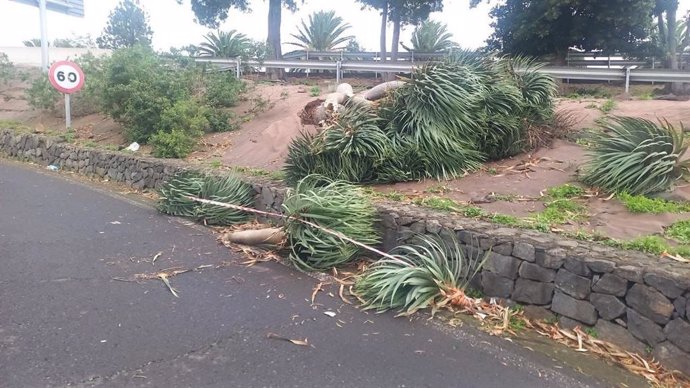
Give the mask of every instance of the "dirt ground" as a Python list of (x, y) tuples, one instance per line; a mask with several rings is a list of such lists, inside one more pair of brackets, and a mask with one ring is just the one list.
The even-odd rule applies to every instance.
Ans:
[[(398, 193), (411, 197), (439, 195), (464, 204), (473, 204), (488, 212), (523, 217), (529, 217), (544, 209), (543, 193), (550, 187), (576, 182), (579, 168), (587, 159), (586, 150), (576, 143), (558, 140), (550, 147), (497, 162), (489, 163), (480, 171), (458, 179), (447, 181), (428, 180), (377, 186), (376, 191)], [(239, 131), (206, 135), (199, 147), (187, 160), (194, 163), (221, 163), (225, 165), (269, 171), (281, 171), (291, 140), (302, 131), (314, 131), (314, 127), (301, 125), (299, 114), (306, 104), (336, 88), (332, 79), (317, 78), (299, 79), (286, 83), (272, 83), (259, 80), (249, 81), (249, 91), (239, 106), (233, 109), (236, 116), (243, 119)], [(613, 109), (605, 113), (603, 108), (609, 99), (583, 97), (559, 99), (558, 111), (568, 111), (576, 120), (575, 129), (596, 128), (596, 121), (606, 115), (616, 115), (641, 117), (653, 120), (664, 118), (673, 124), (690, 123), (690, 101), (643, 100), (626, 97), (613, 97)], [(587, 200), (588, 220), (564, 227), (602, 233), (613, 238), (628, 239), (645, 235), (662, 233), (665, 227), (680, 219), (688, 218), (688, 214), (674, 215), (637, 215), (629, 213), (618, 201), (595, 197)], [(23, 95), (27, 82), (16, 82), (0, 86), (0, 120), (20, 121), (43, 132), (64, 131), (64, 119), (61, 114), (39, 112), (31, 109)], [(118, 124), (99, 114), (74, 118), (77, 141), (122, 146), (126, 145)], [(675, 189), (671, 197), (690, 201), (690, 184)], [(372, 86), (377, 80), (367, 79), (353, 82), (356, 90)], [(140, 152), (147, 153), (147, 147)]]

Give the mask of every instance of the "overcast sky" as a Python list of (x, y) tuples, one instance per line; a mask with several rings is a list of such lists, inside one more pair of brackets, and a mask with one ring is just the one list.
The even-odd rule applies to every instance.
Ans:
[[(160, 49), (200, 43), (209, 30), (194, 23), (190, 4), (188, 0), (179, 6), (175, 0), (140, 0), (141, 6), (148, 12), (154, 33), (153, 42), (155, 48)], [(283, 42), (290, 41), (289, 33), (294, 33), (301, 19), (318, 10), (333, 10), (353, 26), (350, 32), (368, 50), (378, 50), (380, 16), (374, 10), (361, 10), (361, 5), (353, 0), (306, 0), (305, 4), (294, 14), (284, 10), (282, 28)], [(489, 13), (490, 5), (484, 4), (474, 9), (469, 9), (469, 0), (447, 0), (443, 12), (432, 14), (431, 19), (447, 23), (456, 41), (465, 48), (479, 48), (491, 33)], [(97, 37), (105, 26), (109, 13), (117, 4), (119, 0), (85, 0), (85, 18), (76, 18), (50, 12), (48, 19), (49, 40), (87, 34)], [(11, 0), (0, 0), (0, 47), (22, 46), (22, 41), (40, 36), (38, 10), (33, 7), (16, 3)], [(220, 28), (224, 30), (236, 29), (257, 40), (266, 40), (268, 0), (252, 0), (252, 13), (231, 12), (230, 17)], [(680, 0), (679, 16), (684, 14), (690, 7), (690, 0)], [(412, 28), (403, 29), (401, 40), (408, 43)], [(285, 46), (288, 51), (293, 47)]]

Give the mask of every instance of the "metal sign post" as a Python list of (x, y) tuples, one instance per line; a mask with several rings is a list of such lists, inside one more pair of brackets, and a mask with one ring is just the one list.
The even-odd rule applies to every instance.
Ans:
[(64, 94), (65, 100), (65, 116), (66, 128), (71, 128), (71, 94), (81, 90), (85, 81), (85, 77), (81, 68), (75, 63), (67, 61), (60, 61), (55, 63), (50, 67), (49, 74), (49, 80), (53, 87)]

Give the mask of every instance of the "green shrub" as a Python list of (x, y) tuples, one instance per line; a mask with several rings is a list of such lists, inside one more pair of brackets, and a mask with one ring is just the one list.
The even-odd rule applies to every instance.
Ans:
[(160, 131), (151, 136), (149, 142), (153, 147), (153, 152), (154, 156), (164, 158), (183, 158), (189, 155), (193, 150), (199, 138), (199, 133), (189, 133), (191, 132), (181, 129), (174, 129), (169, 132)]
[(175, 73), (174, 69), (167, 68), (151, 49), (139, 46), (132, 48), (116, 50), (108, 61), (104, 76), (102, 96), (103, 111), (125, 127), (125, 134), (128, 140), (146, 143), (153, 134), (158, 132), (162, 113), (173, 106), (178, 101), (188, 99), (190, 95), (189, 84), (185, 82), (188, 78), (183, 74)]
[(208, 108), (201, 106), (192, 99), (183, 99), (177, 101), (171, 106), (162, 111), (158, 123), (154, 124), (158, 132), (171, 132), (175, 129), (181, 129), (193, 136), (199, 137), (209, 126), (209, 122), (207, 118)]
[(7, 54), (0, 52), (0, 82), (7, 83), (16, 77), (16, 69), (13, 63), (8, 58)]
[(552, 187), (547, 190), (547, 194), (552, 198), (557, 199), (567, 199), (574, 198), (582, 196), (585, 192), (584, 188), (570, 184), (565, 184), (560, 186)]
[(233, 112), (220, 109), (216, 108), (206, 109), (206, 118), (208, 122), (208, 131), (213, 132), (224, 132), (233, 131), (238, 128)]
[(56, 109), (56, 106), (60, 99), (61, 95), (51, 84), (46, 76), (41, 76), (38, 78), (34, 79), (30, 86), (25, 93), (30, 106), (39, 110), (48, 110), (52, 111)]
[(690, 162), (680, 160), (688, 147), (683, 138), (683, 128), (679, 131), (667, 122), (662, 122), (658, 125), (648, 120), (629, 117), (617, 117), (609, 121), (604, 131), (596, 137), (590, 160), (585, 168), (585, 173), (582, 178), (584, 183), (612, 192), (626, 192), (636, 195), (645, 195), (669, 189), (675, 181), (689, 174)]
[(238, 80), (232, 72), (221, 72), (219, 73), (210, 73), (206, 74), (204, 79), (205, 89), (204, 99), (205, 103), (212, 107), (219, 108), (224, 108), (236, 106), (242, 93), (245, 91), (245, 84), (240, 80)]

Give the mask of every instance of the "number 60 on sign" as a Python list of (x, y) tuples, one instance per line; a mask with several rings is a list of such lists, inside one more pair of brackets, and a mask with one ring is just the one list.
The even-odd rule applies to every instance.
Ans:
[(54, 62), (49, 71), (49, 79), (54, 88), (63, 93), (70, 94), (77, 92), (84, 86), (84, 74), (81, 68), (75, 63), (67, 61)]

